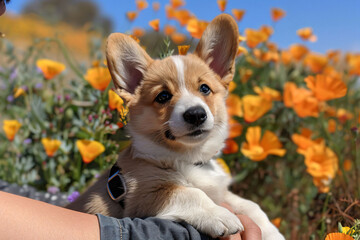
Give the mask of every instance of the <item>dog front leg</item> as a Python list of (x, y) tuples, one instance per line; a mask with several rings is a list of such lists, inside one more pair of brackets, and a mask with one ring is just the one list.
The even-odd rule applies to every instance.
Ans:
[(160, 218), (176, 221), (184, 221), (195, 227), (198, 230), (215, 238), (221, 236), (225, 236), (233, 234), (244, 229), (240, 221), (236, 216), (226, 209), (217, 205), (202, 191), (200, 189), (187, 187), (179, 187), (170, 195), (168, 200), (164, 207), (156, 216)]
[(285, 240), (285, 239), (275, 226), (271, 223), (269, 219), (259, 206), (259, 205), (249, 200), (244, 199), (228, 191), (225, 195), (225, 202), (230, 205), (236, 214), (242, 214), (247, 216), (251, 218), (260, 228), (262, 232), (262, 239), (265, 240)]

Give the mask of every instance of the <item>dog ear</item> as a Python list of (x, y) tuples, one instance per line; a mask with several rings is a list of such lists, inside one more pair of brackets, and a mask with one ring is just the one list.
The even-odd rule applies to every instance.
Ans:
[(147, 68), (153, 60), (137, 42), (129, 36), (121, 33), (113, 33), (107, 38), (106, 52), (107, 62), (117, 93), (127, 102), (129, 102), (133, 96), (137, 87), (140, 83), (143, 78), (145, 72)]
[(203, 34), (197, 47), (195, 51), (195, 54), (205, 61), (210, 67), (214, 72), (220, 76), (224, 85), (227, 86), (232, 81), (234, 73), (235, 67), (235, 58), (237, 51), (238, 47), (238, 43), (239, 36), (238, 27), (234, 19), (230, 15), (226, 14), (220, 14), (210, 22)]

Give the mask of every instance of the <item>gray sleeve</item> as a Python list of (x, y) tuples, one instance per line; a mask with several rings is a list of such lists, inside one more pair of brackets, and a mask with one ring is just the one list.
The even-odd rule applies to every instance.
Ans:
[(102, 214), (96, 214), (99, 221), (101, 240), (163, 240), (208, 240), (213, 239), (198, 232), (195, 228), (190, 225), (186, 223), (179, 223), (152, 217), (144, 219), (135, 218), (135, 219), (126, 218), (118, 219), (101, 215)]

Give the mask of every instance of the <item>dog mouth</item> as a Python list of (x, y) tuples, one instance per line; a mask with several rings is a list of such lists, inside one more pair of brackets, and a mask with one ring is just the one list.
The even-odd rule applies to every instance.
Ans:
[(173, 141), (177, 139), (177, 138), (186, 137), (197, 137), (209, 132), (208, 130), (200, 129), (193, 131), (182, 136), (174, 136), (171, 131), (172, 130), (167, 130), (165, 133), (165, 137), (170, 140), (174, 140)]

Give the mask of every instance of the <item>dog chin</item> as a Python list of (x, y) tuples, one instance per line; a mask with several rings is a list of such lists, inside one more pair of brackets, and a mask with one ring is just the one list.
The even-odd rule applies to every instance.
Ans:
[(199, 130), (193, 131), (181, 136), (176, 136), (170, 131), (172, 130), (168, 130), (165, 132), (165, 136), (168, 140), (173, 141), (175, 141), (181, 143), (185, 145), (189, 145), (200, 144), (207, 140), (209, 136), (211, 131), (209, 130)]

